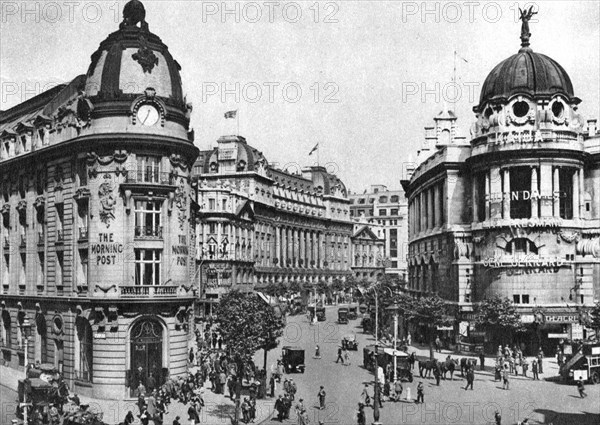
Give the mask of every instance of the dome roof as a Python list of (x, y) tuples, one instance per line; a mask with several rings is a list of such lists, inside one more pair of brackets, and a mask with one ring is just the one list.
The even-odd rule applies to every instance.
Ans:
[(522, 48), (518, 53), (509, 57), (497, 65), (486, 78), (481, 91), (479, 106), (481, 108), (486, 103), (491, 102), (504, 101), (516, 94), (525, 94), (534, 97), (550, 97), (556, 94), (563, 94), (570, 100), (575, 100), (572, 83), (570, 78), (562, 66), (552, 59), (545, 55), (533, 52), (530, 48)]
[(177, 104), (184, 103), (179, 64), (173, 59), (167, 47), (159, 37), (149, 31), (145, 18), (145, 8), (139, 0), (132, 0), (125, 5), (123, 12), (124, 19), (117, 31), (111, 34), (100, 45), (98, 49), (91, 57), (91, 63), (87, 73), (86, 92), (90, 97), (97, 96), (101, 98), (117, 98), (124, 94), (138, 95), (143, 94), (146, 88), (151, 87), (156, 91), (156, 96), (173, 101)]

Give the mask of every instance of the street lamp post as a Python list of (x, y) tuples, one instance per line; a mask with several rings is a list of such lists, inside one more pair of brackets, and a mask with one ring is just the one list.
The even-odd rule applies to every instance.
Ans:
[[(27, 379), (28, 359), (28, 340), (30, 336), (31, 330), (31, 324), (28, 318), (25, 317), (21, 325), (22, 335), (24, 342), (24, 369), (25, 379)], [(27, 402), (27, 394), (26, 390), (23, 394), (24, 400), (20, 405), (23, 409), (23, 413), (24, 423), (26, 425), (28, 424), (28, 407), (31, 404)]]
[(379, 420), (380, 416), (379, 407), (379, 385), (378, 374), (379, 370), (378, 353), (378, 296), (377, 291), (374, 291), (375, 295), (375, 363), (374, 368), (375, 378), (374, 397), (373, 416), (374, 420), (373, 425), (378, 425), (380, 424)]

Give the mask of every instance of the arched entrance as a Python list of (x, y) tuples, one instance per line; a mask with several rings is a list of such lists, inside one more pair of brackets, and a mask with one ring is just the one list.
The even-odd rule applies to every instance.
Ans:
[[(135, 390), (142, 382), (148, 391), (152, 390), (163, 383), (163, 328), (159, 321), (153, 318), (144, 318), (136, 323), (132, 328), (130, 332), (130, 366), (133, 376), (133, 384), (130, 389)], [(153, 379), (148, 379), (151, 375)]]

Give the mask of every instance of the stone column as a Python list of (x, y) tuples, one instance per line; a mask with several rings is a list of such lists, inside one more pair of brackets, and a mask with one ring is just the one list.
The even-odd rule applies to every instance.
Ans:
[(579, 181), (579, 217), (581, 217), (585, 216), (585, 190), (584, 175), (584, 171), (583, 167), (578, 169)]
[(559, 173), (560, 167), (554, 167), (553, 170), (553, 215), (556, 219), (560, 217), (560, 188)]
[(281, 266), (280, 248), (281, 240), (281, 233), (280, 227), (279, 227), (275, 225), (274, 228), (274, 251), (273, 258), (277, 258), (277, 266)]
[(485, 205), (486, 211), (485, 218), (487, 221), (491, 217), (490, 212), (491, 214), (491, 204), (490, 183), (490, 176), (489, 172), (485, 174), (485, 198), (486, 200)]
[(434, 187), (430, 187), (427, 192), (428, 202), (428, 229), (432, 229), (436, 226), (435, 219), (435, 212), (434, 205), (435, 199), (434, 192), (435, 194)]
[(317, 255), (316, 263), (317, 267), (322, 268), (323, 266), (323, 254), (324, 236), (322, 232), (318, 232), (318, 242), (316, 255)]
[(287, 267), (287, 262), (289, 245), (288, 230), (287, 226), (282, 227), (282, 265), (283, 267)]
[(502, 173), (503, 177), (503, 219), (510, 219), (511, 194), (510, 185), (511, 185), (510, 178), (510, 169), (506, 168), (508, 169), (504, 169)]
[(539, 197), (534, 196), (535, 194), (539, 194), (538, 173), (537, 167), (531, 167), (531, 188), (530, 192), (531, 198), (530, 203), (531, 201), (531, 218), (538, 218), (539, 214), (538, 215), (539, 207), (538, 209), (539, 201)]
[(472, 191), (471, 195), (472, 209), (472, 222), (477, 222), (478, 220), (478, 187), (478, 183), (479, 175), (474, 175), (472, 181)]
[(573, 219), (578, 219), (579, 217), (580, 194), (580, 189), (579, 170), (576, 170), (573, 174), (573, 183), (572, 181), (573, 187)]
[(440, 202), (441, 192), (440, 183), (436, 184), (433, 191), (434, 205), (434, 223), (433, 227), (436, 228), (441, 228), (441, 207)]
[(303, 268), (307, 267), (306, 260), (306, 231), (302, 230), (299, 230), (299, 241), (300, 245), (299, 249), (300, 253), (299, 257), (302, 261), (301, 265)]
[(551, 164), (547, 163), (540, 164), (540, 173), (539, 177), (540, 187), (540, 194), (542, 195), (542, 199), (540, 200), (541, 206), (541, 217), (552, 217), (552, 207), (553, 203), (552, 198), (552, 183), (553, 177), (552, 172), (552, 168)]

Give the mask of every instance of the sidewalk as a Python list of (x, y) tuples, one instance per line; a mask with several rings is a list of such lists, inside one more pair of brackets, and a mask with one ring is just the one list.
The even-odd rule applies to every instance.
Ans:
[[(235, 404), (229, 397), (222, 394), (216, 394), (210, 389), (211, 385), (208, 380), (202, 394), (205, 404), (200, 416), (200, 424), (215, 425), (230, 425), (235, 415)], [(134, 425), (141, 423), (138, 417), (139, 412), (135, 399), (128, 400), (112, 401), (93, 399), (86, 397), (80, 396), (81, 404), (90, 404), (90, 410), (97, 412), (103, 412), (103, 421), (110, 425), (116, 425), (123, 421), (128, 411), (132, 411), (135, 417)], [(172, 400), (169, 409), (169, 413), (164, 415), (164, 425), (170, 425), (177, 415), (180, 417), (180, 422), (184, 425), (189, 424), (187, 412), (189, 405), (184, 405), (178, 401)], [(269, 418), (273, 410), (275, 398), (257, 399), (257, 408), (255, 424), (259, 424)], [(242, 399), (248, 395), (242, 392)]]
[[(443, 361), (449, 355), (460, 362), (461, 358), (473, 358), (477, 359), (477, 364), (475, 370), (476, 373), (494, 375), (495, 371), (496, 356), (485, 355), (485, 371), (480, 371), (479, 354), (474, 354), (470, 355), (458, 354), (450, 350), (442, 349), (440, 353), (434, 351), (434, 358)], [(552, 357), (544, 357), (543, 366), (544, 373), (539, 375), (541, 380), (548, 380), (548, 378), (555, 378), (559, 376), (559, 370), (556, 358)], [(416, 355), (429, 357), (430, 350), (428, 345), (418, 345), (412, 344), (407, 351), (410, 353), (414, 351)], [(513, 378), (521, 378), (525, 380), (531, 380), (532, 375), (531, 368), (531, 364), (534, 357), (532, 356), (526, 356), (530, 366), (528, 373), (528, 377), (523, 377), (521, 373), (518, 377), (513, 374), (510, 376)], [(460, 377), (460, 363), (457, 370)], [(455, 377), (457, 374), (455, 371)]]

